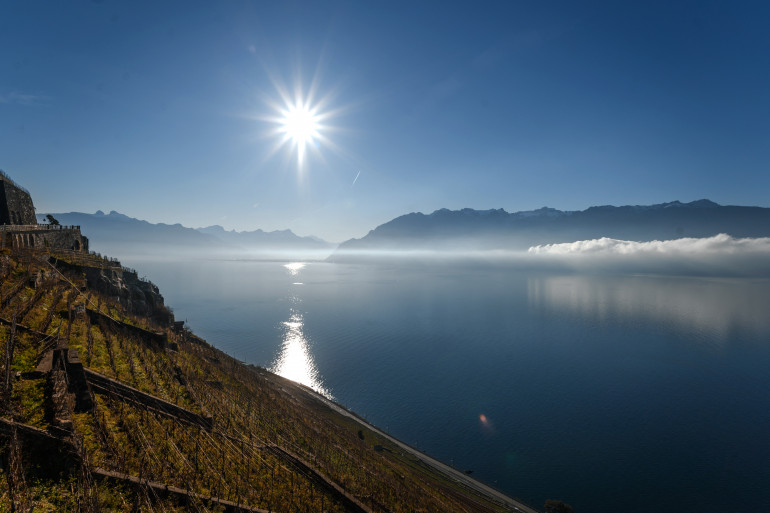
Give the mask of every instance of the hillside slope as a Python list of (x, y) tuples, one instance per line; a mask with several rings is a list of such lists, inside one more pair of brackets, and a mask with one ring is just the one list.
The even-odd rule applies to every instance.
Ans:
[(372, 511), (376, 512), (449, 511), (533, 511), (437, 463), (390, 438), (310, 390), (261, 369), (235, 360), (175, 323), (158, 290), (116, 262), (90, 255), (8, 251), (0, 255), (0, 332), (8, 356), (0, 374), (4, 388), (0, 434), (5, 465), (0, 470), (0, 511), (62, 511)]

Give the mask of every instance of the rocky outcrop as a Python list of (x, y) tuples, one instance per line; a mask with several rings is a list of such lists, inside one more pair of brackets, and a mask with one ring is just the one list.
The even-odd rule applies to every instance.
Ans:
[(169, 346), (167, 333), (163, 331), (152, 331), (124, 322), (118, 320), (98, 311), (89, 308), (85, 310), (89, 318), (91, 323), (95, 324), (102, 323), (112, 323), (124, 333), (133, 335), (149, 347), (160, 349), (164, 349)]
[(140, 279), (135, 271), (118, 267), (97, 268), (89, 267), (84, 269), (88, 286), (101, 292), (118, 302), (131, 312), (137, 315), (149, 317), (165, 326), (169, 325), (171, 321), (169, 310), (165, 307), (163, 297), (160, 293), (158, 287), (151, 282)]
[(122, 267), (118, 262), (111, 262), (111, 265), (95, 266), (75, 264), (62, 261), (52, 257), (50, 260), (52, 264), (60, 268), (65, 268), (83, 272), (87, 286), (103, 294), (124, 307), (132, 314), (148, 317), (162, 326), (169, 326), (173, 320), (173, 316), (170, 310), (165, 306), (163, 297), (160, 293), (158, 287), (151, 282), (139, 278), (136, 271)]
[(0, 170), (0, 224), (9, 225), (37, 225), (35, 210), (29, 192), (17, 184), (6, 174)]

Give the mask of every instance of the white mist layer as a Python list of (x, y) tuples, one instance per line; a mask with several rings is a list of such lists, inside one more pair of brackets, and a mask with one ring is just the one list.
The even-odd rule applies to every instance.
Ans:
[(586, 270), (620, 270), (628, 272), (723, 275), (770, 276), (770, 238), (734, 238), (724, 233), (712, 237), (700, 238), (685, 238), (661, 241), (639, 242), (605, 238), (530, 247), (527, 255), (555, 264)]
[(527, 251), (531, 254), (577, 255), (581, 254), (626, 255), (654, 254), (659, 255), (728, 255), (753, 253), (770, 255), (770, 238), (734, 238), (726, 234), (721, 234), (706, 238), (685, 238), (661, 241), (639, 242), (605, 238), (563, 243), (542, 245), (531, 247)]

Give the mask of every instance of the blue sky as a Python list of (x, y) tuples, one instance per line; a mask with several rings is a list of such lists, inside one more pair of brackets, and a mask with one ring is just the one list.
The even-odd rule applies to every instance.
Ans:
[[(0, 167), (31, 191), (39, 212), (115, 210), (148, 221), (200, 226), (216, 224), (241, 230), (289, 228), (302, 235), (313, 234), (335, 242), (364, 235), (371, 228), (403, 213), (449, 208), (526, 210), (547, 206), (568, 210), (603, 204), (642, 204), (709, 198), (719, 203), (770, 206), (770, 5), (766, 2), (244, 2), (104, 2), (7, 1), (0, 8)], [(281, 103), (280, 88), (294, 92), (297, 84), (306, 96), (312, 85), (327, 117), (323, 137), (300, 165), (289, 144), (276, 151), (275, 105)]]

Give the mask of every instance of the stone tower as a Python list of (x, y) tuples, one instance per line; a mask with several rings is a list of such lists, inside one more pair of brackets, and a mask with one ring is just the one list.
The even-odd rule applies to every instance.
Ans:
[(30, 194), (24, 189), (19, 186), (9, 177), (4, 172), (0, 171), (0, 224), (11, 225), (37, 225), (34, 207)]

